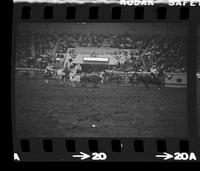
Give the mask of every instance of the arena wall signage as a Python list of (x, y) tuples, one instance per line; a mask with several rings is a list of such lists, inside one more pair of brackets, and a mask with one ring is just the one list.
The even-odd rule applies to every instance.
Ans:
[[(12, 127), (13, 153), (13, 160), (17, 162), (36, 161), (97, 162), (133, 162), (137, 161), (142, 162), (200, 162), (200, 88), (199, 84), (200, 62), (200, 11), (200, 7), (175, 7), (164, 5), (143, 6), (125, 5), (120, 6), (120, 1), (114, 3), (107, 4), (94, 2), (85, 4), (79, 3), (68, 3), (60, 5), (52, 3), (14, 3), (13, 9), (12, 66), (11, 84), (12, 102)], [(37, 59), (28, 60), (33, 53), (37, 56), (45, 56), (50, 61), (55, 61), (55, 69), (49, 62), (44, 68), (39, 65)], [(55, 59), (60, 58), (60, 63)], [(72, 64), (68, 62), (72, 58)]]
[[(133, 49), (125, 49), (107, 48), (101, 48), (103, 47), (97, 48), (93, 48), (81, 47), (79, 48), (68, 48), (67, 51), (66, 62), (71, 58), (73, 59), (74, 63), (78, 63), (83, 64), (84, 61), (82, 61), (86, 58), (92, 57), (96, 57), (90, 60), (95, 61), (95, 58), (97, 58), (96, 61), (106, 60), (103, 62), (109, 62), (110, 65), (116, 65), (118, 62), (123, 63), (126, 59), (130, 59)], [(84, 60), (86, 61), (88, 61), (88, 60)], [(104, 59), (101, 59), (102, 58)]]
[(91, 57), (84, 57), (83, 60), (86, 61), (94, 61), (99, 62), (97, 61), (102, 62), (108, 62), (109, 60), (110, 59), (106, 58), (101, 57), (103, 58), (99, 58), (95, 57), (97, 58)]
[(187, 87), (187, 74), (185, 73), (172, 73), (168, 74), (170, 76), (165, 77), (165, 87), (174, 87), (178, 88)]

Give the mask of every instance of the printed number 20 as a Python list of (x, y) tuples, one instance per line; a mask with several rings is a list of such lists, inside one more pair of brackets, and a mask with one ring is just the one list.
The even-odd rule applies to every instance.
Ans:
[(92, 160), (103, 160), (107, 159), (107, 155), (105, 153), (101, 152), (99, 153), (92, 153), (93, 157), (92, 156)]

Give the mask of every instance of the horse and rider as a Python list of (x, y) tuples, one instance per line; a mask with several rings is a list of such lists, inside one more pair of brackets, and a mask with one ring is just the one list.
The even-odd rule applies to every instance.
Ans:
[[(62, 84), (60, 85), (64, 85), (65, 82), (69, 81), (69, 85), (72, 85), (70, 86), (75, 87), (75, 82), (79, 82), (83, 87), (86, 87), (88, 83), (92, 83), (95, 85), (92, 87), (98, 87), (100, 82), (102, 81), (102, 79), (99, 75), (93, 74), (92, 75), (92, 70), (89, 71), (90, 75), (89, 73), (86, 77), (86, 75), (81, 75), (77, 73), (83, 70), (80, 64), (76, 64), (76, 65), (73, 64), (73, 60), (70, 58), (63, 66), (63, 68), (58, 70), (56, 73), (58, 81)], [(47, 67), (46, 70), (48, 77), (48, 78), (52, 77), (51, 71), (52, 70)]]
[(44, 75), (44, 79), (45, 83), (48, 83), (49, 82), (49, 78), (52, 78), (52, 71), (53, 67), (51, 63), (48, 63), (47, 67), (45, 68)]
[(153, 65), (151, 69), (150, 67), (150, 74), (155, 80), (156, 77), (157, 69), (155, 65)]
[(65, 63), (62, 69), (58, 70), (56, 74), (57, 74), (57, 77), (58, 79), (61, 83), (62, 86), (68, 79), (70, 85), (74, 87), (75, 87), (74, 81), (75, 81), (79, 80), (80, 82), (80, 76), (78, 75), (77, 74), (78, 71), (82, 71), (82, 68), (80, 64), (76, 64), (74, 67), (73, 60), (70, 58), (67, 63)]
[(67, 63), (65, 63), (63, 68), (61, 70), (62, 74), (61, 75), (61, 83), (62, 85), (64, 81), (65, 83), (68, 79), (69, 81), (69, 76), (70, 72), (72, 72), (73, 67), (74, 69), (73, 60), (70, 58)]
[[(61, 84), (62, 86), (68, 79), (70, 84), (71, 85), (74, 87), (74, 82), (77, 71), (81, 71), (82, 69), (80, 65), (81, 64), (78, 64), (74, 66), (73, 62), (74, 61), (70, 58), (67, 63), (65, 63), (62, 69), (57, 70), (56, 74), (57, 78), (57, 79)], [(52, 71), (53, 73), (53, 65), (50, 63), (49, 62), (46, 68), (45, 67), (44, 75), (44, 79), (45, 83), (48, 83), (50, 78), (52, 78), (53, 74)]]
[(158, 69), (154, 66), (153, 65), (151, 69), (150, 67), (150, 73), (146, 72), (142, 73), (136, 73), (136, 72), (131, 75), (133, 76), (130, 76), (130, 82), (133, 87), (134, 84), (138, 85), (140, 82), (144, 84), (147, 89), (150, 89), (149, 84), (153, 84), (157, 85), (160, 90), (163, 86), (164, 88), (164, 83), (165, 73), (162, 66), (161, 68), (160, 66), (160, 69)]

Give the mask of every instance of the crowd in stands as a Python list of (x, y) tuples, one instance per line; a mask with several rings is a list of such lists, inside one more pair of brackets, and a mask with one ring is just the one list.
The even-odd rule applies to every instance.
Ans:
[(26, 32), (20, 33), (20, 31), (17, 35), (16, 42), (16, 62), (17, 66), (26, 67), (28, 65), (28, 61), (31, 55), (31, 34)]
[(66, 52), (68, 47), (72, 47), (70, 48), (77, 47), (101, 47), (103, 43), (103, 42), (106, 38), (106, 35), (102, 34), (63, 34), (65, 33), (61, 34), (58, 36), (62, 38), (61, 39), (59, 43), (59, 46), (57, 52), (60, 53), (64, 53)]
[(125, 61), (125, 64), (129, 64), (133, 66), (137, 70), (145, 70), (149, 68), (154, 65), (159, 68), (160, 66), (164, 67), (166, 71), (171, 72), (186, 72), (186, 37), (182, 36), (164, 35), (152, 35), (148, 34), (144, 35), (136, 35), (127, 33), (121, 34), (114, 34), (110, 33), (102, 34), (97, 33), (97, 34), (92, 33), (88, 34), (67, 34), (69, 33), (56, 34), (45, 32), (25, 32), (21, 33), (19, 32), (17, 36), (16, 43), (16, 61), (17, 67), (35, 67), (37, 62), (31, 55), (31, 50), (34, 51), (36, 58), (42, 58), (43, 62), (53, 62), (53, 58), (52, 53), (54, 49), (56, 44), (58, 45), (56, 49), (56, 53), (66, 53), (67, 48), (80, 47), (101, 47), (110, 48), (127, 49), (131, 49), (131, 58)]

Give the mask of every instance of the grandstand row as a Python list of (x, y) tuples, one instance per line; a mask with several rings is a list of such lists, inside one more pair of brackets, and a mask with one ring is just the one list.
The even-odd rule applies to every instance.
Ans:
[[(164, 34), (162, 29), (158, 29), (158, 25), (151, 25), (152, 30), (150, 35), (147, 30), (142, 30), (142, 33), (139, 32), (142, 27), (125, 26), (122, 30), (123, 25), (119, 25), (119, 31), (112, 31), (116, 25), (106, 32), (107, 25), (106, 24), (96, 27), (85, 24), (83, 25), (77, 24), (71, 28), (74, 32), (67, 31), (60, 26), (56, 29), (52, 29), (52, 25), (48, 27), (44, 25), (42, 29), (38, 29), (38, 25), (34, 30), (33, 26), (25, 27), (30, 29), (23, 30), (19, 27), (16, 40), (16, 67), (21, 68), (45, 68), (48, 63), (52, 63), (55, 68), (61, 68), (66, 58), (83, 58), (84, 56), (91, 57), (104, 57), (108, 58), (108, 61), (91, 61), (76, 59), (74, 63), (80, 63), (85, 68), (84, 66), (96, 66), (92, 68), (99, 70), (113, 66), (121, 65), (126, 66), (131, 66), (136, 71), (143, 70), (141, 71), (147, 70), (154, 65), (158, 68), (163, 67), (166, 72), (186, 72), (186, 51), (187, 43), (186, 45), (187, 37), (183, 34), (173, 34), (174, 30), (178, 31), (172, 27), (166, 28)], [(73, 56), (69, 49), (74, 49), (81, 54)], [(83, 49), (80, 53), (79, 49)]]

